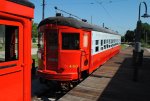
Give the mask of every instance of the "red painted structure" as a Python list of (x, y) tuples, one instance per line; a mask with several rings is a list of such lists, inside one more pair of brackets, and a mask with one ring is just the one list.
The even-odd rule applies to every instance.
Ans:
[(41, 78), (49, 80), (64, 81), (71, 81), (78, 80), (85, 74), (89, 74), (91, 73), (97, 68), (120, 51), (120, 35), (108, 29), (103, 28), (93, 25), (89, 24), (86, 22), (80, 21), (70, 17), (65, 17), (60, 16), (56, 17), (52, 17), (45, 19), (39, 23), (39, 43), (38, 58), (39, 63), (38, 74)]
[(31, 99), (31, 61), (32, 63), (31, 54), (31, 34), (32, 22), (34, 6), (33, 4), (26, 0), (0, 0), (0, 101), (30, 101)]

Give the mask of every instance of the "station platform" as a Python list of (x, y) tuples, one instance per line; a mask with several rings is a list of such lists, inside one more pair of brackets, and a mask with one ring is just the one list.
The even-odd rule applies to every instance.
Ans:
[(133, 81), (134, 67), (132, 64), (132, 52), (133, 48), (132, 47), (128, 47), (127, 49), (121, 50), (119, 54), (112, 58), (94, 72), (87, 78), (66, 94), (57, 101), (150, 101), (150, 52), (149, 52), (146, 50), (144, 50), (144, 52), (143, 65), (138, 67), (139, 68), (138, 77), (138, 81)]

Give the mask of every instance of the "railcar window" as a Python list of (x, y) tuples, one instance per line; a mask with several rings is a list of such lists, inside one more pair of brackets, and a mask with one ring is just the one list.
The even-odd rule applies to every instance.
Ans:
[(107, 48), (109, 48), (108, 45), (107, 43)]
[(95, 40), (95, 44), (98, 45), (99, 44), (99, 40)]
[(106, 45), (104, 45), (104, 49), (106, 49)]
[(109, 45), (109, 49), (111, 46), (112, 45)]
[(99, 40), (95, 40), (95, 52), (98, 52), (99, 50)]
[(46, 34), (47, 41), (46, 39), (46, 41), (47, 45), (45, 46), (49, 47), (50, 50), (57, 50), (58, 48), (58, 35), (57, 30), (50, 30), (50, 32)]
[(103, 40), (101, 40), (101, 46), (103, 46)]
[(77, 33), (62, 33), (62, 49), (67, 50), (78, 50), (79, 48), (79, 34)]
[(18, 59), (18, 29), (20, 29), (16, 26), (12, 26), (4, 25), (0, 24), (0, 62), (10, 61)]
[(53, 30), (48, 34), (49, 36), (48, 35), (49, 39), (49, 45), (52, 46), (58, 46), (58, 37), (57, 30)]
[(87, 48), (88, 46), (88, 34), (85, 33), (83, 37), (83, 47)]
[(38, 42), (38, 48), (43, 48), (44, 46), (44, 34), (43, 33), (39, 33), (38, 36), (38, 40), (39, 44)]
[(99, 47), (97, 47), (99, 46), (95, 47), (95, 52), (98, 52), (99, 51)]

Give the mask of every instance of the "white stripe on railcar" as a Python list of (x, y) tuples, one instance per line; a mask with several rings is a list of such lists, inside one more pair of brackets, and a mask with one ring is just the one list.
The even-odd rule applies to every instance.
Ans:
[[(119, 35), (112, 34), (101, 32), (92, 31), (92, 47), (91, 52), (92, 50), (92, 55), (94, 55), (106, 50), (112, 48), (112, 47), (116, 47), (116, 46), (120, 45), (121, 40), (121, 36)], [(115, 40), (115, 43), (110, 42), (113, 40)], [(114, 44), (118, 44), (114, 46), (111, 45)], [(101, 42), (103, 43), (101, 46)], [(100, 40), (104, 40), (102, 41)], [(104, 43), (105, 40), (105, 44)], [(105, 45), (105, 49), (104, 48)]]

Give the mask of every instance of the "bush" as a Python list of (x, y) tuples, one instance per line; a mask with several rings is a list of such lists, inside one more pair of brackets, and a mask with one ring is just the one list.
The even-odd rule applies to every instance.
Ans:
[(33, 43), (36, 43), (36, 39), (34, 37), (32, 40)]

